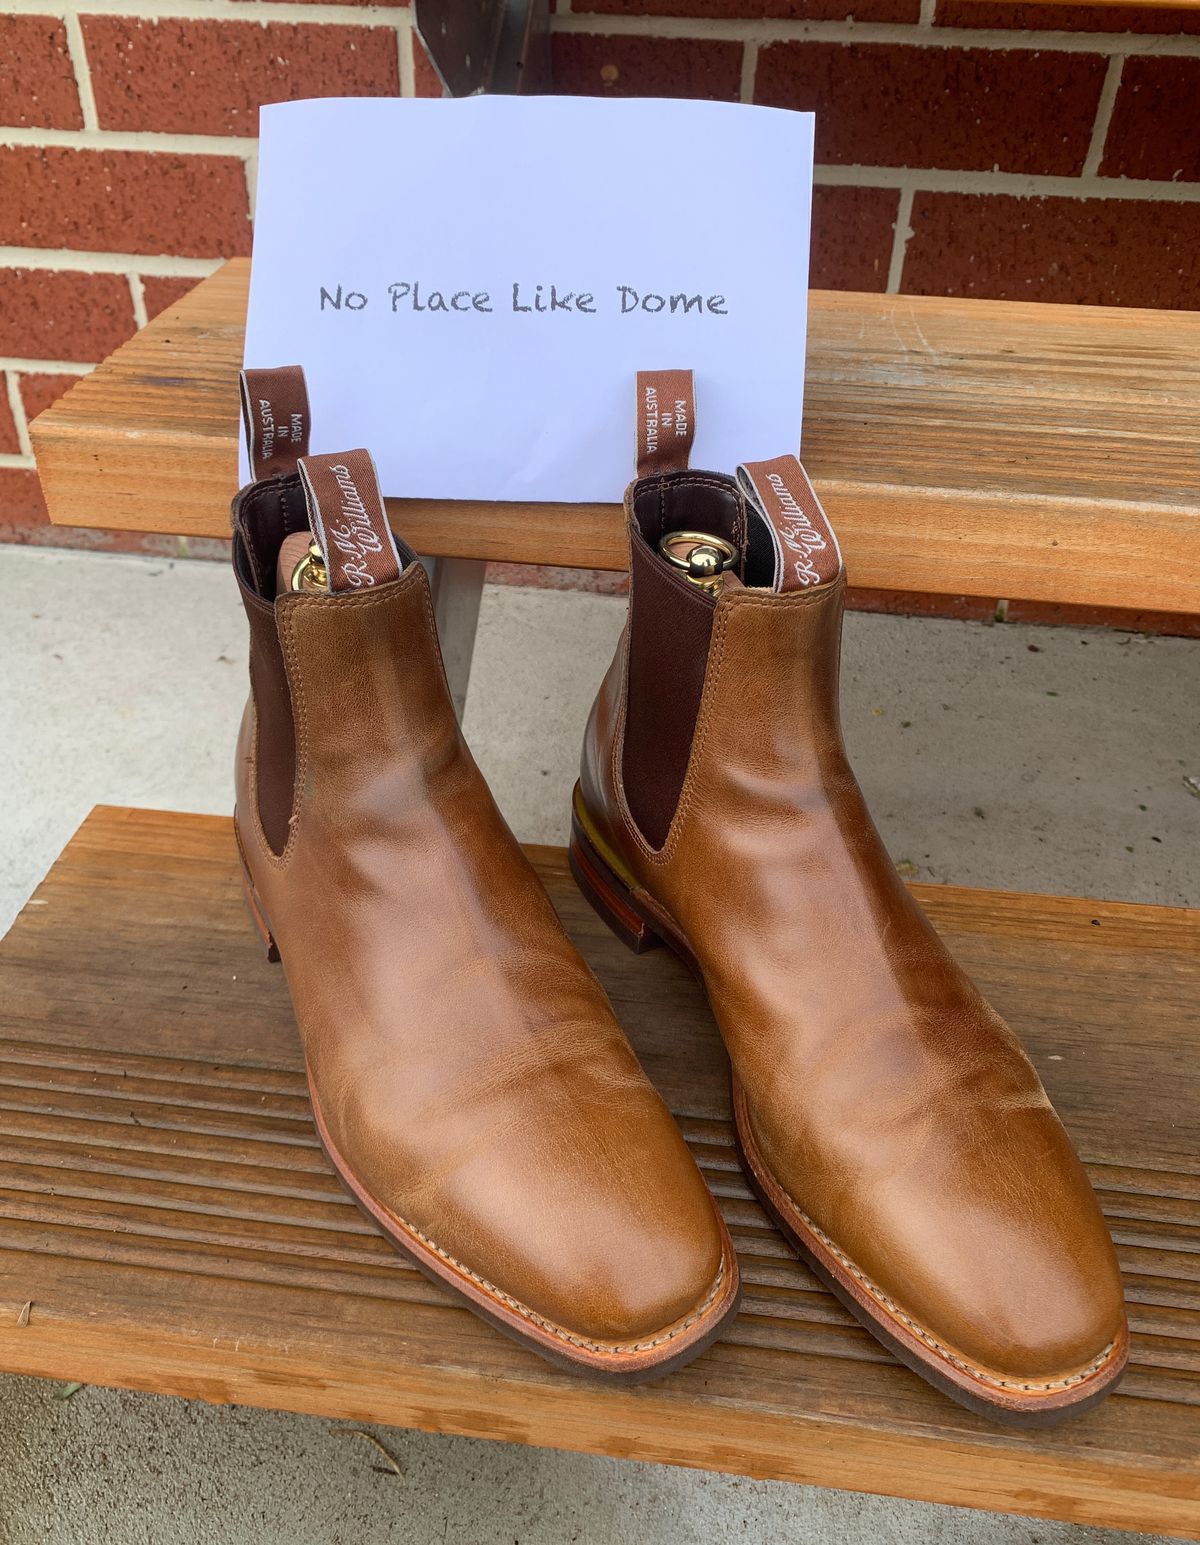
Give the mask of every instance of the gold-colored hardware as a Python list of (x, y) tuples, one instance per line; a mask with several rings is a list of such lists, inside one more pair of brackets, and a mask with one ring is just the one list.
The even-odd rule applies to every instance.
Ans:
[(692, 531), (678, 531), (665, 534), (659, 542), (659, 551), (669, 564), (683, 572), (689, 580), (710, 594), (715, 596), (721, 590), (721, 574), (737, 564), (739, 555), (736, 547), (725, 539), (711, 534)]
[(294, 592), (300, 591), (325, 593), (328, 589), (328, 579), (324, 556), (315, 537), (311, 542), (307, 551), (293, 569), (290, 580), (290, 590)]

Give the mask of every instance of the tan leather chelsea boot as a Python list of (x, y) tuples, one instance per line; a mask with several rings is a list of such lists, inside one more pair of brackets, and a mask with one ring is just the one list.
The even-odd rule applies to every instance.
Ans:
[(739, 479), (686, 470), (693, 415), (686, 372), (639, 378), (639, 476), (626, 495), (632, 575), (628, 625), (589, 719), (575, 801), (572, 864), (585, 894), (635, 950), (663, 941), (694, 965), (731, 1055), (737, 1133), (747, 1176), (778, 1225), (830, 1289), (901, 1360), (961, 1403), (1004, 1423), (1052, 1423), (1088, 1406), (1113, 1387), (1126, 1361), (1128, 1340), (1121, 1284), (1111, 1240), (1087, 1177), (1020, 1043), (956, 964), (894, 870), (848, 764), (839, 721), (838, 674), (845, 576), (835, 538), (801, 465), (792, 456), (739, 469)]
[(739, 1277), (729, 1237), (677, 1128), (637, 1062), (597, 981), (569, 941), (529, 863), (501, 817), (461, 735), (447, 691), (425, 570), (389, 530), (370, 457), (363, 451), (309, 457), (304, 377), (295, 367), (247, 374), (243, 390), (254, 479), (233, 503), (234, 569), (249, 620), (251, 692), (237, 750), (236, 826), (251, 913), (270, 952), (282, 960), (300, 1031), (317, 1131), (334, 1168), (362, 1208), (405, 1255), (492, 1324), (565, 1368), (614, 1380), (645, 1380), (687, 1362), (712, 1341), (736, 1310)]

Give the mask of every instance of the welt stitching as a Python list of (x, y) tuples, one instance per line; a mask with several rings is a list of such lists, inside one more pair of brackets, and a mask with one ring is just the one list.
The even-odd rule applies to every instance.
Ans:
[(1108, 1359), (1116, 1344), (1111, 1340), (1087, 1367), (1078, 1372), (1057, 1380), (1037, 1381), (1010, 1380), (991, 1374), (955, 1354), (910, 1316), (845, 1254), (820, 1227), (787, 1197), (797, 1216), (875, 1299), (925, 1343), (956, 1367), (982, 1382), (1001, 1388), (1038, 1392), (1066, 1389), (1091, 1377)]
[(723, 1258), (706, 1298), (691, 1314), (664, 1333), (650, 1340), (633, 1343), (601, 1342), (574, 1335), (561, 1326), (534, 1311), (484, 1278), (446, 1251), (420, 1230), (389, 1210), (388, 1215), (443, 1260), (511, 1310), (558, 1338), (583, 1349), (607, 1353), (627, 1354), (650, 1350), (677, 1337), (703, 1317), (713, 1304), (723, 1284), (725, 1264)]

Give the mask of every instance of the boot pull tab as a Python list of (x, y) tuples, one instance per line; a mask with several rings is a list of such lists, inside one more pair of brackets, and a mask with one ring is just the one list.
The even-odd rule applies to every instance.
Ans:
[[(308, 509), (309, 521), (319, 556), (311, 555), (318, 568), (323, 561), (326, 580), (324, 588), (333, 593), (371, 588), (397, 580), (403, 568), (386, 514), (373, 459), (365, 448), (345, 452), (302, 457), (298, 465)], [(307, 583), (292, 588), (313, 588)]]
[(637, 372), (637, 430), (636, 475), (639, 479), (663, 473), (687, 470), (695, 432), (695, 399), (694, 376), (691, 370)]
[(795, 456), (787, 455), (773, 460), (743, 464), (737, 468), (738, 483), (746, 497), (750, 512), (759, 518), (751, 521), (747, 546), (748, 568), (753, 562), (756, 537), (768, 536), (774, 560), (773, 590), (778, 593), (811, 588), (833, 581), (843, 569), (839, 543), (803, 466)]
[(243, 421), (252, 481), (296, 471), (297, 460), (308, 453), (311, 419), (304, 370), (296, 364), (268, 369), (244, 369), (239, 375)]

